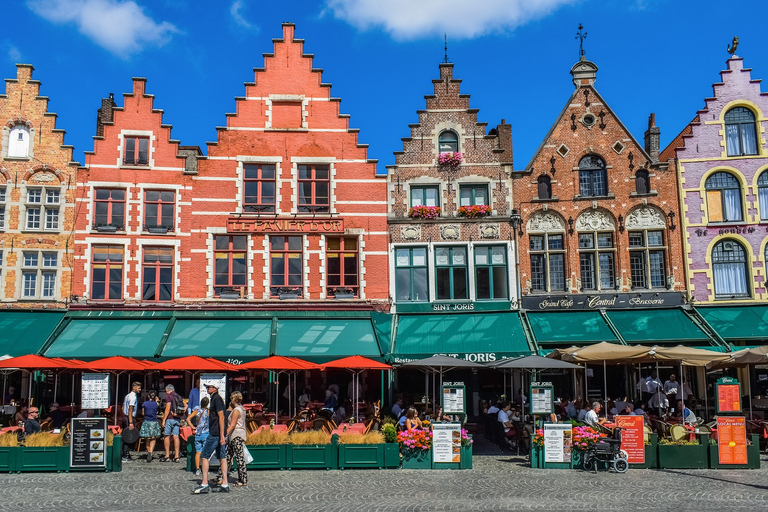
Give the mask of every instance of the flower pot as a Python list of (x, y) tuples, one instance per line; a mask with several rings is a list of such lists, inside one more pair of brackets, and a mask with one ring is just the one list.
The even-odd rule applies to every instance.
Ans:
[(461, 458), (460, 462), (459, 469), (473, 469), (473, 449), (472, 444), (468, 446), (461, 446)]
[(399, 445), (396, 443), (384, 443), (384, 468), (399, 468), (400, 464), (400, 456)]
[(286, 469), (286, 445), (250, 445), (246, 447), (253, 457), (253, 461), (247, 465), (248, 469)]
[(414, 450), (410, 449), (403, 452), (402, 455), (402, 469), (432, 469), (432, 450), (431, 448), (427, 450), (420, 449)]

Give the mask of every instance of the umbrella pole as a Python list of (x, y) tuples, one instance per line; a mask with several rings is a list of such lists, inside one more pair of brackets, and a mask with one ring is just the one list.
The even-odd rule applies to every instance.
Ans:
[[(604, 403), (607, 409), (608, 398), (607, 397), (607, 367), (606, 360), (603, 361), (604, 365)], [(606, 414), (608, 413), (607, 411)]]
[(584, 367), (584, 371), (585, 371), (584, 375), (585, 395), (584, 400), (588, 402), (588, 375), (587, 364), (585, 361)]
[[(681, 411), (681, 417), (683, 420), (683, 425), (685, 425), (685, 413), (684, 415), (685, 407), (685, 402), (684, 385), (685, 379), (683, 373), (683, 369), (682, 360), (679, 361), (680, 383)], [(677, 406), (675, 405), (670, 404), (670, 408)]]
[(750, 420), (754, 419), (753, 418), (752, 404), (751, 389), (751, 383), (750, 366), (746, 366), (747, 384), (747, 391), (749, 400)]
[(54, 375), (54, 392), (53, 401), (56, 402), (57, 400), (58, 377), (58, 373), (57, 371)]
[(115, 399), (114, 420), (114, 425), (117, 425), (118, 404), (119, 390), (119, 372), (114, 376), (116, 377), (115, 394)]

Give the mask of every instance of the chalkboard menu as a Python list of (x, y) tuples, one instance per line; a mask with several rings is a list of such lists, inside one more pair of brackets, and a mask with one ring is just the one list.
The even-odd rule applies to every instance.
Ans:
[(107, 440), (107, 418), (73, 418), (71, 421), (71, 435), (70, 468), (106, 468)]

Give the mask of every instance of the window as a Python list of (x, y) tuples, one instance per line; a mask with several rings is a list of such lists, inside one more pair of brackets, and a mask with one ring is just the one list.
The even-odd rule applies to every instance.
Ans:
[(489, 205), (488, 196), (488, 185), (460, 185), (460, 206)]
[(725, 298), (748, 297), (750, 294), (747, 282), (748, 275), (746, 253), (742, 245), (734, 240), (723, 240), (714, 246), (712, 256), (712, 261), (714, 281), (715, 298)]
[(215, 236), (214, 261), (215, 259), (214, 295), (218, 297), (224, 294), (236, 294), (240, 297), (246, 294), (247, 252), (247, 236), (223, 236)]
[(716, 172), (706, 179), (705, 186), (707, 199), (708, 215), (709, 222), (729, 222), (742, 220), (742, 215), (741, 194), (738, 180), (732, 174), (725, 172)]
[(595, 155), (589, 155), (582, 158), (579, 163), (579, 180), (580, 196), (585, 197), (602, 196), (606, 196), (608, 193), (606, 168), (603, 159)]
[(142, 300), (150, 302), (164, 302), (171, 301), (173, 297), (174, 247), (144, 247), (143, 254), (143, 270), (142, 293)]
[(758, 195), (760, 212), (760, 216), (761, 220), (768, 220), (768, 171), (764, 171), (759, 177), (757, 182), (758, 186)]
[(359, 297), (358, 274), (358, 239), (354, 237), (327, 237), (326, 246), (327, 296), (334, 296), (338, 293), (350, 293)]
[(649, 194), (651, 189), (650, 186), (650, 180), (649, 171), (641, 169), (636, 172), (635, 176), (636, 194), (642, 195)]
[(244, 190), (243, 207), (244, 211), (263, 212), (267, 212), (274, 213), (276, 202), (276, 165), (272, 164), (244, 164)]
[(0, 185), (0, 229), (5, 229), (6, 227), (5, 221), (5, 217), (7, 194), (7, 185)]
[(124, 153), (124, 164), (129, 165), (146, 166), (149, 162), (148, 157), (149, 139), (146, 137), (125, 137), (124, 142), (125, 146)]
[(396, 290), (396, 296), (398, 301), (424, 302), (429, 300), (428, 287), (428, 273), (427, 250), (425, 247), (416, 247), (412, 248), (397, 248), (395, 251), (396, 266), (395, 270)]
[(278, 296), (284, 293), (301, 295), (303, 284), (303, 236), (270, 236), (270, 243), (271, 295)]
[(615, 251), (613, 239), (613, 233), (579, 233), (579, 249), (582, 290), (615, 290)]
[(475, 274), (476, 296), (478, 300), (488, 299), (492, 300), (509, 299), (508, 286), (508, 276), (506, 256), (506, 248), (503, 246), (477, 246), (475, 249)]
[(468, 287), (467, 251), (466, 247), (435, 247), (435, 254), (436, 280), (436, 295), (438, 300), (460, 300), (469, 298)]
[(565, 258), (564, 233), (552, 234), (529, 235), (531, 266), (531, 290), (544, 292), (551, 291), (565, 291)]
[(632, 289), (666, 288), (665, 263), (665, 248), (663, 231), (629, 231), (630, 266), (632, 283)]
[(121, 230), (125, 229), (125, 197), (126, 193), (125, 189), (113, 189), (101, 188), (95, 190), (94, 211), (94, 227), (98, 228), (110, 226)]
[(410, 186), (411, 194), (411, 200), (410, 207), (425, 206), (433, 207), (440, 206), (438, 198), (439, 196), (439, 185), (422, 185), (418, 186)]
[(755, 155), (758, 153), (757, 148), (756, 126), (754, 113), (749, 109), (742, 107), (737, 107), (728, 111), (725, 115), (726, 140), (727, 156)]
[(124, 247), (121, 245), (106, 245), (104, 246), (93, 246), (92, 251), (92, 260), (91, 265), (92, 275), (91, 298), (94, 300), (122, 300), (123, 268), (123, 257)]
[(42, 188), (27, 188), (26, 207), (26, 230), (34, 230), (59, 231), (60, 189)]
[(438, 139), (438, 145), (439, 153), (454, 153), (459, 151), (459, 142), (458, 135), (454, 132), (450, 130), (447, 130), (440, 133)]
[(24, 251), (22, 255), (22, 299), (54, 299), (56, 294), (56, 281), (58, 262), (58, 253), (52, 252)]
[(301, 212), (329, 212), (330, 199), (329, 194), (330, 183), (329, 182), (329, 165), (298, 165), (299, 176), (298, 180), (299, 198), (298, 210)]
[(175, 191), (170, 191), (149, 190), (145, 192), (144, 216), (144, 229), (162, 228), (172, 232), (174, 228), (175, 204)]
[(29, 155), (29, 150), (30, 134), (29, 129), (26, 125), (18, 124), (12, 127), (10, 131), (9, 136), (7, 156), (11, 158), (27, 158)]
[(537, 193), (538, 199), (551, 199), (552, 196), (551, 179), (549, 176), (544, 175), (540, 175), (537, 180)]

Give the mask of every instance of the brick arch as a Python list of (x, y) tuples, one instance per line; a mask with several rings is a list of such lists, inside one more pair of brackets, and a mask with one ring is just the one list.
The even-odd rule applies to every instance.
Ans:
[(23, 116), (17, 116), (10, 119), (6, 122), (4, 126), (10, 129), (17, 125), (22, 124), (26, 125), (28, 128), (32, 128), (32, 124), (30, 120)]
[(35, 175), (41, 173), (51, 173), (57, 178), (60, 185), (64, 183), (64, 177), (59, 169), (52, 168), (48, 166), (44, 164), (26, 171), (22, 177), (22, 182), (27, 182)]
[[(574, 228), (576, 232), (583, 231), (615, 231), (617, 224), (616, 219), (611, 211), (605, 208), (600, 207), (594, 208), (590, 206), (579, 211), (575, 219)], [(599, 216), (603, 216), (603, 221), (598, 225)], [(582, 229), (578, 228), (580, 223), (582, 224)], [(594, 228), (591, 226), (598, 226)], [(590, 229), (583, 229), (587, 227)]]
[(659, 206), (651, 204), (645, 205), (641, 204), (630, 209), (627, 213), (625, 223), (627, 229), (646, 229), (650, 228), (657, 229), (666, 229), (667, 225), (667, 217), (662, 208)]
[(540, 209), (533, 212), (529, 215), (526, 224), (526, 231), (530, 233), (553, 232), (565, 232), (567, 223), (564, 217), (558, 212), (551, 209), (547, 210)]

